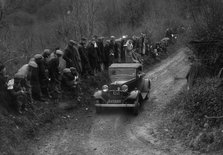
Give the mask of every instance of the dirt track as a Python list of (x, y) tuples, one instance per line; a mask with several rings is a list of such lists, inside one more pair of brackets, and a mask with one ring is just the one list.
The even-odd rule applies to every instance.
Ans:
[(165, 142), (161, 142), (157, 137), (156, 126), (159, 122), (161, 118), (160, 113), (161, 111), (174, 95), (179, 92), (186, 83), (185, 77), (189, 69), (189, 65), (186, 54), (187, 48), (182, 48), (177, 53), (177, 54), (163, 61), (155, 68), (145, 75), (150, 78), (152, 82), (152, 90), (150, 98), (144, 105), (143, 109), (136, 118), (127, 112), (119, 109), (109, 110), (105, 110), (105, 112), (99, 115), (97, 115), (92, 112), (89, 116), (77, 118), (71, 118), (65, 128), (59, 128), (51, 133), (44, 136), (29, 148), (28, 154), (39, 154), (43, 155), (47, 154), (52, 155), (61, 154), (66, 155), (80, 155), (85, 154), (94, 155), (165, 155), (184, 154), (186, 155), (195, 154), (190, 151), (184, 149), (177, 143), (170, 146)]

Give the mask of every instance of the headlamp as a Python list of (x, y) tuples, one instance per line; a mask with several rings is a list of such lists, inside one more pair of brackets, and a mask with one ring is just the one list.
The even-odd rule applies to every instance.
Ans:
[(121, 89), (123, 92), (127, 92), (128, 90), (128, 86), (126, 85), (122, 85)]
[(107, 85), (103, 85), (102, 87), (102, 91), (105, 92), (109, 91), (108, 90), (108, 86)]

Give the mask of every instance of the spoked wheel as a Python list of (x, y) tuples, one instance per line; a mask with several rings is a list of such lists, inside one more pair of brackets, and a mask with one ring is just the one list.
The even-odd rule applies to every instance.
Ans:
[(134, 103), (136, 105), (133, 109), (133, 113), (136, 117), (138, 114), (140, 109), (140, 105), (139, 98), (138, 96)]

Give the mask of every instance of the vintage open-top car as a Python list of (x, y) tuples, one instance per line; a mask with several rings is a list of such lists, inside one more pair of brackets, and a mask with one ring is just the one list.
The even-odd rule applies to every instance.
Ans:
[(96, 112), (99, 113), (103, 107), (123, 107), (132, 108), (134, 114), (137, 115), (142, 104), (144, 100), (148, 99), (149, 94), (150, 92), (151, 84), (149, 79), (145, 77), (145, 73), (143, 73), (143, 68), (142, 64), (138, 63), (113, 63), (109, 68), (109, 75), (111, 83), (107, 85), (102, 86), (102, 90), (98, 90), (94, 93), (94, 97), (96, 101), (95, 105), (96, 109)]

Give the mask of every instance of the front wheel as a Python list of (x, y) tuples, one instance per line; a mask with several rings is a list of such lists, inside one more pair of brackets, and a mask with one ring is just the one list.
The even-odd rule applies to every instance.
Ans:
[(138, 115), (140, 108), (139, 98), (138, 96), (134, 103), (135, 105), (135, 107), (133, 109), (133, 113), (136, 117)]

